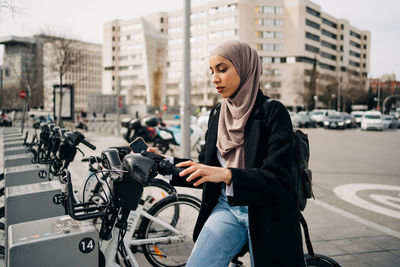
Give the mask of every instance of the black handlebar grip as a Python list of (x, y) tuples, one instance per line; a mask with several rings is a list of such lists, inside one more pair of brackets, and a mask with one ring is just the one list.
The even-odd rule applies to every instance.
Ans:
[(88, 147), (93, 150), (97, 149), (96, 148), (96, 146), (95, 146), (89, 142), (84, 139), (81, 139), (81, 142)]

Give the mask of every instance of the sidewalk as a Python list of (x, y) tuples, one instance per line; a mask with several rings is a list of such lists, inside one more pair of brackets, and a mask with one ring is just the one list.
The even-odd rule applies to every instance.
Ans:
[[(350, 267), (378, 266), (383, 267), (387, 267), (400, 266), (400, 233), (375, 224), (342, 210), (318, 200), (312, 200), (308, 202), (306, 210), (303, 214), (307, 221), (315, 253), (325, 255), (331, 257), (343, 266)], [(119, 137), (109, 137), (105, 139), (106, 135), (99, 133), (88, 133), (87, 135), (90, 141), (94, 143), (98, 148), (95, 154), (98, 154), (106, 144), (119, 142)], [(0, 172), (3, 172), (3, 150), (0, 144)], [(140, 266), (150, 266), (146, 260), (142, 260), (138, 257)], [(250, 266), (247, 254), (242, 260), (246, 266)], [(0, 244), (4, 245), (4, 232), (0, 232)], [(4, 259), (0, 257), (0, 267), (4, 266)], [(0, 185), (5, 184), (0, 181)], [(2, 197), (0, 202), (4, 202)], [(306, 248), (304, 244), (305, 252)]]

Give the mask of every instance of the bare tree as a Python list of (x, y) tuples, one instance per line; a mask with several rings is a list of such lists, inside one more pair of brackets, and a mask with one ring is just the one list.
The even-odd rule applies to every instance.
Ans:
[(58, 83), (60, 90), (60, 100), (58, 113), (57, 118), (57, 125), (61, 125), (62, 104), (63, 98), (63, 83), (65, 80), (65, 75), (70, 72), (79, 71), (79, 65), (82, 60), (80, 51), (76, 47), (76, 41), (74, 40), (62, 37), (48, 37), (46, 43), (46, 53), (47, 55), (45, 60), (46, 62), (45, 64), (49, 71), (57, 74), (59, 83)]

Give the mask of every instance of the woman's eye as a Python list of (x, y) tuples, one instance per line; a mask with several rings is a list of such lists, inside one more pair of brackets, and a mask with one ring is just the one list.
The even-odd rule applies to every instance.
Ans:
[(226, 68), (224, 68), (222, 69), (218, 70), (223, 73), (228, 69)]

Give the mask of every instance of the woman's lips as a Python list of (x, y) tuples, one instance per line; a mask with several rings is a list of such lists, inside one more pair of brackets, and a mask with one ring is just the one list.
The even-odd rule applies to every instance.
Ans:
[(216, 87), (218, 93), (221, 93), (224, 87)]

